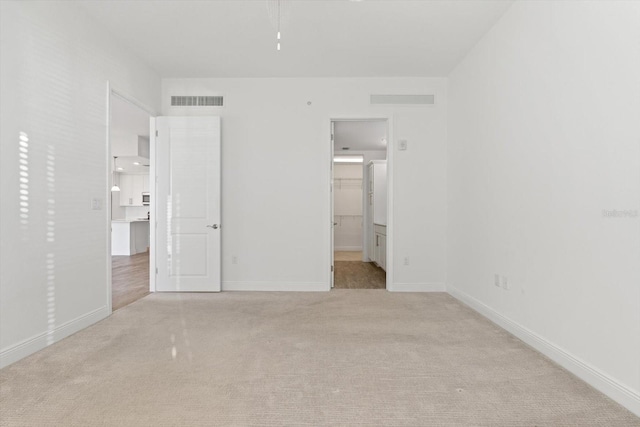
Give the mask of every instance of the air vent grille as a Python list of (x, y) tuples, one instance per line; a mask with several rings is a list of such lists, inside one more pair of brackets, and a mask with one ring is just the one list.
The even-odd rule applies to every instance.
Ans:
[(223, 106), (223, 96), (171, 96), (171, 106)]
[(435, 95), (431, 94), (424, 95), (370, 95), (370, 104), (393, 104), (416, 105), (431, 105), (435, 104)]

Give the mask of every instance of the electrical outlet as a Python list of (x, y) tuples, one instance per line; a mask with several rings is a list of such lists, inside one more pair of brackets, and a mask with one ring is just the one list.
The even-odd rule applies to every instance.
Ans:
[(498, 274), (494, 274), (494, 284), (496, 287), (500, 287), (501, 285), (500, 275)]
[(405, 266), (409, 266), (410, 264), (410, 260), (408, 256), (406, 257), (404, 257), (404, 259), (403, 263)]
[(407, 140), (399, 140), (398, 143), (398, 149), (399, 151), (403, 151), (407, 150), (408, 146), (408, 144)]
[(501, 284), (503, 289), (508, 290), (510, 289), (509, 281), (507, 276), (502, 276)]
[(235, 255), (234, 254), (231, 258), (231, 263), (234, 264), (238, 264), (238, 257)]

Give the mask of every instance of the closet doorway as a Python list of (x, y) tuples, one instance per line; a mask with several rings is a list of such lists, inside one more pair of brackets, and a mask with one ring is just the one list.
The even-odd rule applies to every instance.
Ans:
[(387, 159), (388, 123), (387, 119), (374, 119), (370, 120), (332, 120), (332, 211), (333, 225), (332, 229), (333, 287), (337, 289), (386, 289), (387, 242)]

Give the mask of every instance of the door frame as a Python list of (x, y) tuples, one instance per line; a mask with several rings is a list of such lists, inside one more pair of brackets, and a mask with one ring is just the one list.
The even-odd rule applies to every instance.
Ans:
[[(328, 245), (329, 277), (327, 284), (328, 292), (332, 289), (334, 273), (331, 269), (334, 265), (333, 223), (334, 219), (333, 188), (333, 175), (334, 143), (332, 138), (333, 122), (350, 121), (386, 121), (387, 125), (387, 150), (386, 154), (387, 166), (387, 220), (386, 273), (386, 291), (394, 291), (394, 285), (392, 281), (393, 275), (393, 246), (394, 248), (393, 229), (394, 219), (393, 210), (393, 178), (394, 170), (393, 166), (394, 138), (394, 123), (393, 116), (366, 116), (362, 117), (354, 116), (329, 116), (328, 136), (329, 148), (328, 191), (327, 209), (329, 216), (327, 223), (329, 226), (329, 235), (327, 241)], [(363, 164), (363, 173), (366, 166), (366, 164)], [(366, 177), (366, 173), (363, 177), (363, 184)], [(364, 187), (363, 189), (363, 200), (364, 198)]]
[[(149, 114), (150, 118), (150, 170), (149, 174), (150, 186), (150, 194), (151, 200), (155, 200), (155, 183), (156, 179), (155, 160), (155, 117), (158, 115), (154, 109), (141, 102), (134, 97), (112, 85), (111, 81), (106, 81), (106, 150), (107, 156), (106, 161), (107, 185), (105, 190), (106, 210), (106, 219), (105, 228), (107, 236), (106, 243), (107, 274), (106, 275), (106, 296), (108, 313), (112, 314), (112, 264), (111, 245), (112, 237), (111, 232), (112, 222), (112, 197), (111, 188), (113, 184), (113, 178), (114, 174), (111, 170), (113, 160), (111, 146), (111, 96), (116, 96), (137, 107)], [(155, 228), (150, 224), (150, 252), (149, 256), (150, 262), (150, 268), (149, 275), (151, 292), (155, 291), (155, 268)], [(149, 206), (150, 214), (154, 219), (156, 208), (155, 203)]]

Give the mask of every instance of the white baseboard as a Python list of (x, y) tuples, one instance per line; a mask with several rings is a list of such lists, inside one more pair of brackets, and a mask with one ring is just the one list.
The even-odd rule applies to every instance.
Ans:
[(504, 316), (478, 300), (448, 284), (447, 292), (452, 296), (509, 332), (601, 392), (628, 409), (636, 415), (640, 416), (640, 393), (629, 388), (594, 367), (523, 326)]
[(386, 288), (392, 292), (446, 292), (446, 287), (444, 283), (436, 282), (431, 283), (394, 283)]
[(268, 281), (250, 281), (246, 282), (240, 281), (222, 281), (222, 291), (281, 291), (314, 292), (324, 292), (329, 291), (329, 287), (327, 283), (317, 282), (282, 282), (278, 281), (274, 282)]
[(362, 246), (334, 246), (334, 251), (362, 251)]
[(58, 326), (53, 330), (44, 332), (36, 336), (5, 349), (0, 352), (0, 369), (9, 365), (73, 334), (109, 316), (109, 311), (107, 305)]

